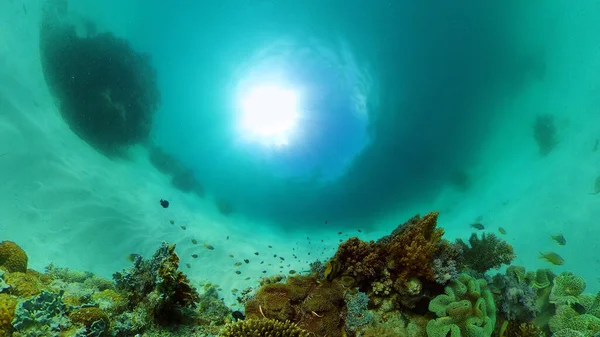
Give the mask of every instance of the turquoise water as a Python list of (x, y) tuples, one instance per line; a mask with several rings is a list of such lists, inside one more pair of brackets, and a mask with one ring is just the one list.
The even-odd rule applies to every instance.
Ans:
[[(241, 289), (258, 286), (260, 277), (293, 271), (310, 276), (310, 262), (327, 262), (347, 239), (378, 240), (415, 215), (439, 212), (438, 227), (444, 228), (446, 241), (467, 240), (472, 232), (494, 234), (513, 248), (516, 255), (511, 264), (533, 270), (549, 267), (555, 275), (569, 271), (586, 280), (586, 294), (600, 291), (598, 248), (600, 205), (600, 114), (598, 110), (600, 41), (595, 34), (600, 20), (600, 6), (594, 1), (565, 2), (471, 1), (310, 1), (236, 0), (191, 2), (127, 1), (6, 0), (0, 4), (0, 239), (15, 242), (28, 253), (28, 267), (43, 273), (47, 265), (89, 272), (107, 279), (132, 265), (130, 253), (149, 259), (164, 241), (173, 244), (191, 285), (202, 290), (206, 284), (218, 284), (218, 299), (232, 310), (252, 313), (253, 305), (239, 302)], [(429, 304), (447, 283), (422, 291), (422, 311), (403, 305), (394, 312), (433, 319)], [(372, 297), (368, 308), (376, 318), (382, 311), (372, 287), (355, 280), (358, 291)], [(345, 330), (351, 336), (384, 335), (382, 330)], [(540, 252), (558, 254), (565, 263), (555, 264), (539, 258)], [(496, 294), (498, 310), (495, 336), (507, 317)], [(529, 317), (548, 335), (560, 329)], [(542, 314), (556, 316), (562, 303), (554, 301)], [(488, 284), (495, 273), (507, 273), (505, 266), (487, 271)], [(155, 330), (130, 332), (152, 335), (163, 330), (159, 323)], [(470, 277), (484, 279), (484, 275), (468, 268)], [(105, 335), (129, 335), (106, 328)], [(550, 237), (563, 234), (566, 245)], [(14, 290), (0, 291), (23, 300)], [(118, 314), (109, 312), (113, 328)]]

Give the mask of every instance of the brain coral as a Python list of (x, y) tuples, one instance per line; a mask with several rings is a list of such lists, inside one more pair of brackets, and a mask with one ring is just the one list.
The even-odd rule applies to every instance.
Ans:
[(2, 241), (0, 244), (0, 266), (4, 269), (9, 272), (26, 272), (27, 268), (28, 258), (24, 250), (20, 248), (17, 244), (11, 241)]
[(309, 337), (310, 335), (307, 331), (303, 330), (294, 324), (288, 321), (284, 322), (270, 319), (248, 319), (229, 324), (221, 331), (219, 337)]
[(452, 337), (490, 337), (494, 329), (496, 318), (496, 309), (492, 294), (487, 287), (487, 283), (481, 279), (475, 279), (468, 275), (463, 273), (455, 280), (451, 281), (449, 285), (445, 287), (445, 294), (439, 295), (432, 300), (429, 305), (429, 310), (435, 313), (439, 317), (429, 321), (426, 326), (427, 336), (432, 337), (445, 337), (449, 335)]

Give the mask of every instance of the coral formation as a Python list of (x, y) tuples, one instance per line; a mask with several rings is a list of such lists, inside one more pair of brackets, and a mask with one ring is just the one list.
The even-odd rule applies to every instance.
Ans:
[(311, 336), (309, 332), (303, 330), (289, 321), (283, 322), (271, 319), (266, 319), (252, 319), (234, 322), (226, 325), (219, 336), (220, 337), (307, 337)]
[(426, 328), (428, 337), (446, 337), (449, 333), (451, 337), (469, 336), (486, 337), (490, 337), (494, 330), (496, 319), (496, 307), (491, 293), (487, 287), (485, 280), (473, 278), (467, 274), (463, 273), (456, 279), (452, 281), (445, 288), (445, 294), (438, 295), (429, 304), (429, 309), (439, 317), (428, 321)]
[(199, 296), (195, 288), (190, 285), (189, 281), (183, 272), (178, 271), (179, 258), (175, 252), (175, 245), (170, 245), (163, 243), (150, 260), (143, 260), (140, 256), (135, 260), (133, 267), (122, 273), (115, 273), (113, 276), (115, 280), (117, 290), (127, 292), (130, 308), (134, 307), (143, 302), (150, 308), (157, 323), (169, 325), (175, 323), (180, 323), (184, 315), (183, 310), (190, 307), (194, 308), (199, 300)]
[(505, 275), (499, 274), (494, 276), (489, 287), (495, 295), (496, 304), (507, 320), (526, 323), (534, 319), (539, 311), (537, 304), (537, 292), (527, 284), (525, 278), (525, 267), (509, 266)]
[(0, 293), (0, 336), (8, 335), (12, 330), (12, 322), (14, 319), (15, 310), (17, 305), (17, 297), (8, 294)]
[(28, 258), (24, 250), (20, 248), (17, 244), (11, 241), (2, 241), (0, 244), (0, 268), (8, 272), (20, 272), (25, 273), (27, 269)]
[(481, 239), (474, 232), (469, 239), (468, 245), (459, 238), (456, 242), (462, 249), (461, 258), (458, 263), (464, 268), (470, 269), (478, 273), (482, 274), (491, 269), (498, 269), (504, 264), (508, 265), (516, 256), (511, 246), (493, 234), (482, 233)]
[(13, 327), (19, 332), (24, 334), (28, 331), (34, 332), (43, 328), (52, 331), (60, 331), (68, 326), (69, 322), (67, 315), (67, 307), (62, 301), (62, 293), (55, 293), (44, 291), (37, 296), (26, 300), (19, 301), (15, 311), (15, 317), (12, 322)]
[(355, 294), (350, 293), (346, 293), (345, 298), (347, 310), (348, 311), (346, 321), (346, 329), (349, 331), (355, 331), (371, 322), (373, 318), (373, 314), (370, 312), (368, 310), (369, 297), (364, 293), (360, 292), (356, 292)]
[(570, 272), (563, 272), (554, 278), (552, 290), (550, 294), (550, 302), (559, 306), (564, 304), (569, 305), (579, 303), (578, 297), (582, 294), (586, 287), (586, 284), (583, 278), (577, 276)]
[(245, 307), (246, 315), (249, 319), (256, 318), (268, 318), (283, 321), (290, 321), (296, 323), (299, 327), (317, 335), (343, 336), (343, 328), (345, 324), (346, 311), (344, 299), (344, 287), (337, 281), (332, 282), (326, 281), (317, 282), (317, 279), (312, 276), (294, 276), (287, 279), (285, 284), (276, 283), (263, 286), (256, 294), (254, 298), (246, 303)]

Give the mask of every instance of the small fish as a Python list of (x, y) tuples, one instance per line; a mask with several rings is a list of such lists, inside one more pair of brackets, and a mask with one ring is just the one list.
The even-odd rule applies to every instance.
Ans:
[(506, 230), (502, 227), (498, 227), (499, 234), (500, 233), (504, 235), (506, 234)]
[(236, 293), (238, 292), (238, 289), (234, 288), (235, 289), (231, 289), (231, 292), (235, 294)]
[(264, 264), (264, 261), (261, 261), (260, 264)]
[(169, 202), (168, 200), (160, 199), (160, 205), (164, 208), (168, 208), (169, 206)]
[(358, 231), (359, 233), (362, 232), (359, 228)]
[(325, 220), (325, 224), (329, 223), (327, 222), (329, 221)]
[(236, 321), (239, 320), (243, 320), (245, 319), (245, 315), (240, 311), (237, 310), (232, 312), (232, 316)]
[(232, 254), (228, 254), (228, 257), (232, 258), (235, 256)]
[(276, 253), (275, 255), (274, 253), (273, 257), (277, 257)]
[(226, 239), (229, 240), (229, 236), (227, 236)]
[(204, 247), (210, 250), (214, 250), (215, 249), (212, 245), (208, 244), (204, 243), (206, 244), (203, 244)]
[(173, 224), (175, 223), (174, 220), (170, 220), (170, 222), (169, 220), (170, 224), (174, 225)]
[(133, 253), (128, 255), (127, 254), (127, 259), (131, 262), (135, 262), (137, 260), (142, 258), (140, 254), (137, 254)]
[(248, 259), (244, 259), (244, 261), (247, 265), (249, 262), (249, 260)]
[(198, 254), (192, 254), (191, 256), (195, 259), (196, 258), (198, 258)]
[(241, 262), (237, 262), (233, 264), (235, 265), (233, 266), (238, 267), (242, 265), (242, 263)]
[(187, 268), (191, 268), (191, 265), (188, 263), (185, 264)]
[(268, 248), (272, 248), (272, 245), (268, 245)]
[(196, 239), (193, 239), (191, 240), (192, 244), (196, 245), (198, 242)]
[(183, 230), (186, 230), (187, 227), (182, 225), (182, 226), (179, 227)]
[(551, 235), (551, 239), (555, 241), (558, 244), (562, 246), (566, 245), (566, 240), (562, 233), (558, 233), (560, 234)]
[(544, 259), (549, 262), (555, 265), (563, 265), (565, 262), (563, 258), (559, 255), (558, 254), (553, 252), (543, 253), (540, 252), (540, 256), (539, 257), (540, 259)]
[(338, 232), (338, 235), (341, 235), (342, 233), (343, 232)]
[(343, 242), (342, 238), (341, 240), (340, 238), (339, 242)]
[(284, 257), (280, 257), (280, 258), (282, 261), (285, 260)]
[(254, 254), (258, 256), (259, 254), (259, 252), (255, 252)]
[(485, 228), (483, 224), (479, 223), (474, 223), (469, 226), (478, 230), (484, 230)]
[(237, 270), (234, 272), (239, 275), (241, 274), (241, 271)]
[(243, 280), (250, 280), (252, 278), (249, 277), (247, 277)]
[(289, 271), (289, 274), (293, 274), (292, 275), (296, 273), (296, 271), (292, 269), (292, 270)]
[(264, 274), (268, 272), (265, 270), (262, 271), (263, 275)]

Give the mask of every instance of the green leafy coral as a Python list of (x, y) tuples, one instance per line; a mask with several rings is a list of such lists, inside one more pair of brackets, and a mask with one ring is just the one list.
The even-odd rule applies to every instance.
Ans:
[(439, 295), (432, 300), (429, 305), (429, 310), (435, 313), (438, 317), (429, 321), (426, 326), (427, 336), (432, 337), (446, 337), (449, 333), (451, 337), (490, 337), (494, 329), (496, 318), (496, 309), (492, 294), (488, 288), (485, 280), (473, 278), (467, 274), (463, 273), (456, 279), (452, 281), (445, 288), (445, 294)]
[(554, 303), (557, 305), (569, 305), (579, 303), (578, 297), (582, 294), (586, 287), (584, 279), (575, 275), (571, 272), (563, 272), (556, 277), (553, 282), (554, 285), (550, 294), (550, 302)]

